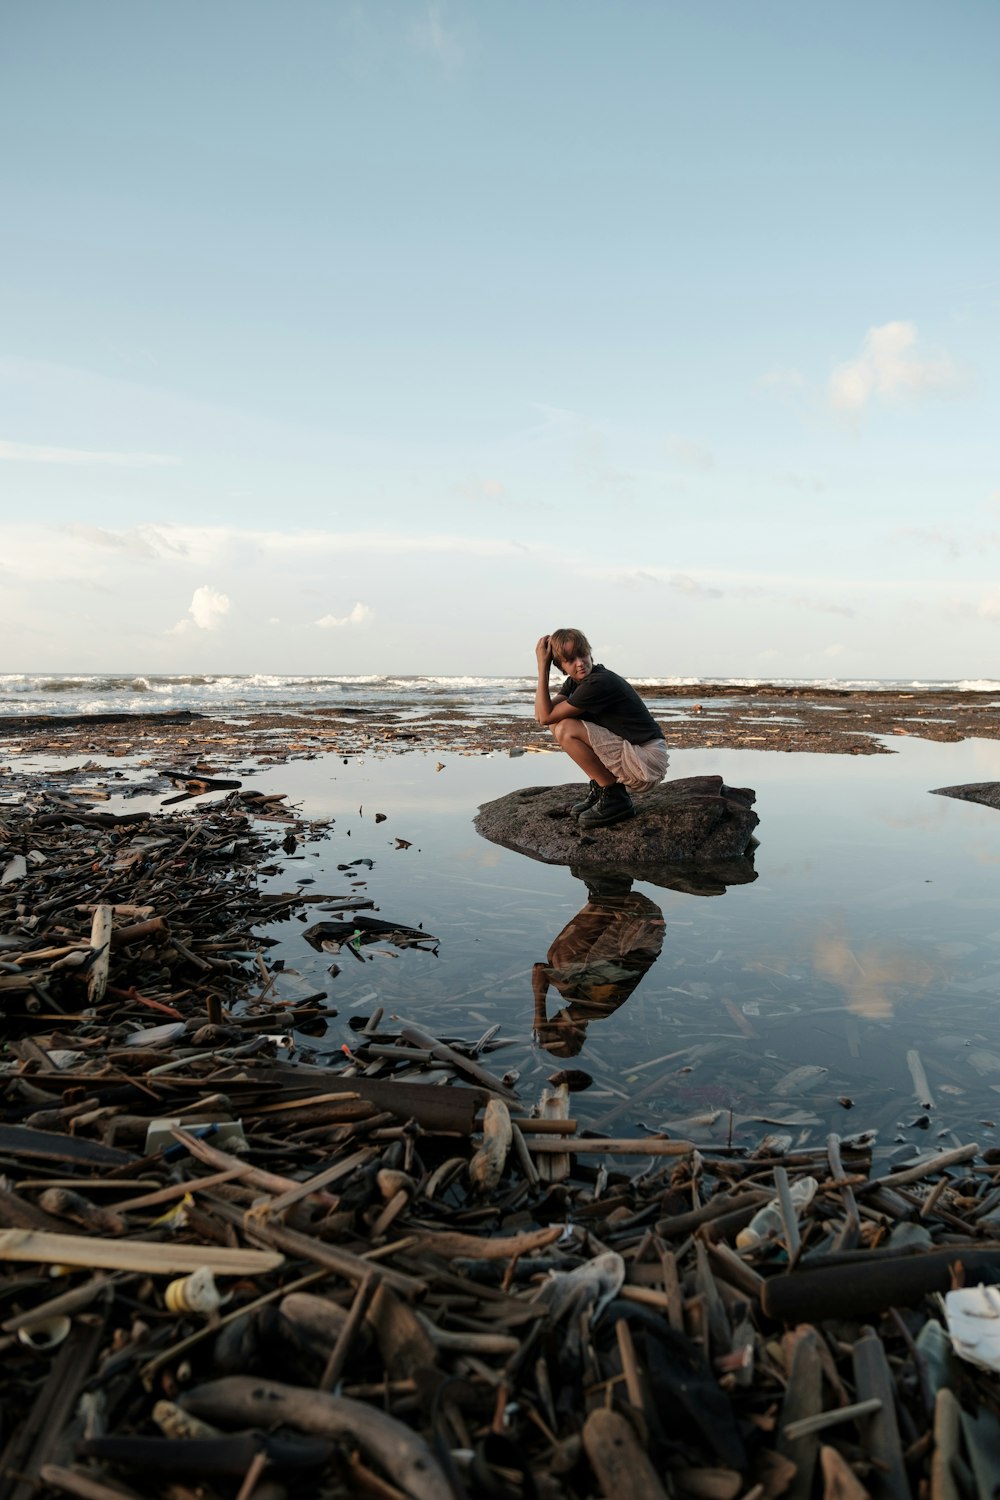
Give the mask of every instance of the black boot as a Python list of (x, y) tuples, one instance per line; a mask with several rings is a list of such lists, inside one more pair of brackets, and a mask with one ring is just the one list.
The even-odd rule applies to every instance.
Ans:
[(596, 781), (591, 780), (589, 784), (589, 791), (585, 798), (571, 805), (570, 810), (571, 814), (576, 817), (595, 806), (599, 800), (602, 789)]
[(600, 794), (596, 806), (581, 815), (578, 821), (581, 827), (589, 828), (614, 824), (635, 816), (635, 808), (628, 790), (619, 782), (600, 790)]

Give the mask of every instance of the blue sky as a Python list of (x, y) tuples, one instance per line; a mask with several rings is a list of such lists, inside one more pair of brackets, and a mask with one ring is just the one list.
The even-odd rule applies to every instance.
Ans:
[(0, 671), (530, 672), (536, 636), (557, 625), (581, 625), (607, 663), (631, 675), (1000, 677), (1000, 462), (998, 458), (1000, 9), (993, 0), (715, 3), (455, 0), (173, 1), (56, 0), (9, 8), (0, 40), (0, 641)]

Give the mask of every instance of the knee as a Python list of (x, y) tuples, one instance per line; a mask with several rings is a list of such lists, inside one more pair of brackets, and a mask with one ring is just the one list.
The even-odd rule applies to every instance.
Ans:
[(561, 745), (571, 736), (572, 730), (572, 725), (570, 720), (563, 719), (549, 726), (556, 741)]

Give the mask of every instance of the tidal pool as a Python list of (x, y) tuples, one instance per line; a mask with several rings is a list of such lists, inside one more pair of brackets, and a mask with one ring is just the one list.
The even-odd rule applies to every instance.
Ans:
[(281, 942), (269, 952), (325, 990), (339, 1011), (326, 1038), (297, 1038), (305, 1052), (340, 1060), (356, 1039), (347, 1022), (378, 1007), (417, 1023), (439, 1035), (474, 1040), (497, 1022), (506, 1045), (481, 1059), (494, 1073), (519, 1072), (518, 1090), (529, 1104), (555, 1070), (572, 1066), (592, 1075), (593, 1086), (572, 1101), (576, 1118), (625, 1136), (665, 1127), (704, 1142), (753, 1143), (770, 1131), (798, 1143), (877, 1128), (879, 1148), (938, 1144), (954, 1132), (988, 1145), (1000, 1103), (1000, 814), (983, 806), (930, 795), (932, 787), (1000, 779), (1000, 744), (991, 740), (944, 744), (900, 737), (891, 756), (837, 756), (709, 749), (673, 752), (669, 776), (719, 773), (730, 785), (755, 787), (759, 819), (755, 882), (700, 897), (648, 884), (591, 890), (567, 868), (542, 864), (484, 841), (471, 826), (478, 805), (518, 787), (569, 782), (571, 767), (561, 754), (509, 756), (408, 753), (344, 760), (329, 757), (265, 768), (252, 779), (255, 789), (286, 791), (306, 817), (335, 819), (328, 837), (276, 855), (275, 890), (305, 879), (335, 898), (357, 890), (375, 901), (379, 917), (434, 935), (437, 954), (377, 944), (335, 956), (312, 950), (295, 919), (262, 930)]

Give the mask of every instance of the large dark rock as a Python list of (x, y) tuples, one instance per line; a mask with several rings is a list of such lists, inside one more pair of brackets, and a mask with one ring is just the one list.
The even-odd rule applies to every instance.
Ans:
[(547, 863), (572, 865), (582, 876), (589, 871), (616, 871), (638, 880), (701, 894), (721, 893), (728, 884), (745, 883), (756, 878), (751, 857), (756, 842), (752, 834), (760, 819), (752, 809), (755, 791), (727, 787), (719, 776), (700, 776), (664, 782), (653, 791), (636, 796), (637, 817), (606, 828), (582, 829), (568, 808), (586, 792), (586, 784), (524, 788), (481, 806), (474, 826), (487, 839)]
[(988, 782), (987, 783), (969, 784), (933, 789), (931, 794), (947, 796), (977, 803), (1000, 810), (1000, 782)]

